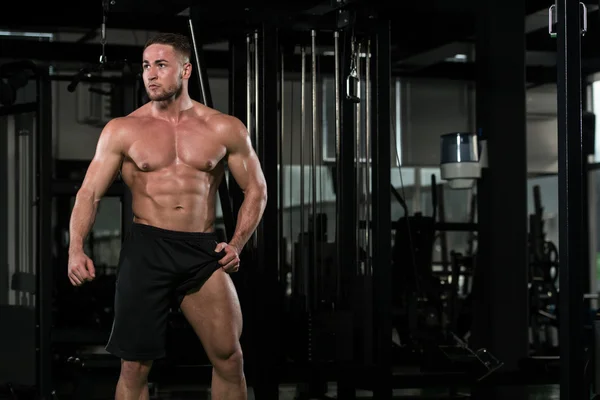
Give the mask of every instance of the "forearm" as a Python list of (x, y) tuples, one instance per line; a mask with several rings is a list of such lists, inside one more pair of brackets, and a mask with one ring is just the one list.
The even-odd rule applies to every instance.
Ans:
[(81, 189), (77, 194), (70, 221), (70, 237), (69, 252), (74, 251), (79, 251), (83, 250), (84, 242), (94, 223), (97, 211), (98, 203), (92, 193)]
[(233, 236), (229, 243), (231, 245), (238, 249), (240, 252), (256, 229), (262, 217), (266, 204), (267, 199), (266, 190), (255, 190), (246, 192), (238, 214), (236, 228)]

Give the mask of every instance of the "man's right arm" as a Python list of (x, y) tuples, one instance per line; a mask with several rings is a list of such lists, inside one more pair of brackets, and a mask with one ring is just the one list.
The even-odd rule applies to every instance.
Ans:
[(122, 120), (116, 119), (109, 122), (104, 128), (99, 138), (94, 156), (88, 168), (82, 184), (77, 194), (70, 222), (70, 240), (69, 253), (83, 251), (83, 244), (94, 223), (99, 202), (118, 174), (123, 158), (122, 133)]

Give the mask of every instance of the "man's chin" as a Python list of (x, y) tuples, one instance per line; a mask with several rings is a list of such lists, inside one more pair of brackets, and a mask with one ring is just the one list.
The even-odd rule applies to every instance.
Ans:
[(148, 93), (148, 98), (152, 101), (159, 101), (157, 102), (169, 100), (172, 96), (161, 94), (163, 95), (149, 94)]

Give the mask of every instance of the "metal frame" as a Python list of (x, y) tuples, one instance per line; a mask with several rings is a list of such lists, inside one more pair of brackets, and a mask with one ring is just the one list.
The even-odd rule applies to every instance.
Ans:
[[(0, 191), (3, 195), (0, 198), (0, 232), (8, 232), (9, 226), (8, 215), (8, 199), (5, 195), (8, 191), (8, 165), (6, 161), (8, 158), (8, 138), (4, 132), (0, 138), (0, 158), (3, 162), (0, 162), (0, 177), (2, 177), (2, 182), (0, 182)], [(4, 273), (4, 269), (8, 267), (8, 241), (5, 239), (0, 241), (0, 306), (8, 303), (9, 275)], [(6, 132), (7, 128), (7, 119), (1, 118), (5, 116), (0, 113), (0, 131)]]
[(588, 389), (584, 384), (584, 379), (583, 318), (583, 289), (582, 281), (584, 272), (583, 233), (585, 227), (583, 217), (585, 199), (581, 196), (585, 178), (582, 151), (583, 147), (581, 103), (581, 10), (579, 1), (556, 0), (557, 26), (558, 118), (559, 202), (559, 276), (560, 282), (559, 323), (560, 358), (561, 362), (560, 399), (572, 399), (583, 398)]
[(30, 199), (19, 199), (32, 201), (31, 206), (35, 206), (37, 225), (34, 233), (36, 246), (31, 249), (35, 279), (35, 307), (33, 312), (35, 321), (34, 331), (35, 351), (35, 389), (37, 397), (43, 399), (50, 398), (53, 391), (52, 368), (51, 326), (53, 271), (53, 262), (51, 240), (51, 198), (50, 184), (52, 173), (52, 125), (51, 121), (52, 111), (50, 78), (48, 69), (25, 61), (22, 67), (32, 71), (34, 76), (36, 88), (36, 98), (35, 102), (0, 108), (0, 115), (6, 115), (35, 112), (33, 140), (36, 145), (31, 148), (35, 161), (35, 178), (33, 192), (37, 197)]
[(278, 381), (273, 379), (278, 370), (279, 344), (281, 338), (276, 316), (279, 312), (278, 307), (272, 307), (280, 299), (278, 287), (279, 283), (278, 252), (280, 240), (277, 234), (278, 230), (278, 157), (277, 138), (279, 134), (278, 93), (278, 82), (280, 59), (279, 55), (278, 30), (273, 26), (264, 23), (258, 31), (257, 51), (259, 64), (258, 69), (258, 98), (260, 102), (260, 114), (259, 119), (260, 123), (257, 127), (257, 149), (267, 184), (268, 199), (262, 220), (257, 231), (258, 237), (257, 271), (263, 285), (262, 290), (257, 291), (259, 312), (257, 322), (261, 328), (260, 347), (262, 351), (260, 374), (257, 378), (260, 383), (261, 398), (271, 398), (275, 399), (279, 398)]
[(52, 151), (52, 95), (49, 71), (39, 66), (37, 73), (37, 101), (38, 107), (36, 124), (38, 167), (37, 173), (38, 179), (37, 219), (38, 223), (38, 245), (36, 262), (37, 290), (36, 299), (37, 363), (37, 378), (39, 395), (41, 399), (50, 399), (53, 391), (52, 366), (52, 345), (51, 341), (52, 317), (53, 267), (51, 215), (52, 211), (52, 200), (51, 183), (53, 170)]
[[(504, 363), (503, 370), (509, 373), (518, 372), (529, 354), (529, 326), (528, 287), (529, 277), (527, 205), (526, 106), (525, 51), (525, 5), (521, 0), (502, 1), (478, 2), (477, 60), (479, 71), (477, 85), (477, 125), (480, 132), (479, 140), (486, 140), (489, 167), (484, 168), (477, 189), (478, 211), (478, 255), (473, 290), (474, 305), (472, 335), (469, 345), (475, 349), (484, 348)], [(506, 9), (509, 20), (500, 21), (495, 18), (495, 11), (500, 4)], [(487, 393), (482, 397), (495, 397), (487, 392), (499, 389), (479, 387), (473, 390)], [(507, 187), (511, 187), (511, 196), (505, 196)], [(508, 31), (504, 28), (507, 23), (514, 28)], [(523, 387), (514, 387), (513, 391), (521, 392)], [(510, 288), (510, 296), (506, 296), (506, 288)]]
[[(336, 227), (337, 291), (336, 301), (338, 313), (343, 312), (347, 313), (349, 317), (349, 326), (354, 326), (355, 320), (353, 298), (353, 292), (357, 260), (353, 257), (354, 253), (347, 249), (356, 249), (356, 237), (354, 233), (358, 222), (355, 215), (357, 190), (355, 186), (354, 141), (354, 104), (345, 99), (344, 91), (346, 80), (350, 73), (350, 49), (351, 37), (350, 30), (340, 32), (339, 39), (340, 58), (339, 63), (339, 75), (337, 79), (337, 86), (341, 100), (339, 104), (339, 130), (340, 134), (336, 146), (336, 208), (337, 214)], [(355, 382), (352, 378), (353, 373), (352, 368), (356, 355), (354, 342), (355, 336), (350, 329), (339, 329), (340, 354), (343, 352), (344, 359), (338, 360), (338, 377), (337, 382), (339, 398), (350, 399), (355, 398)]]
[(374, 345), (374, 360), (377, 370), (378, 380), (374, 389), (375, 399), (392, 399), (392, 364), (390, 346), (391, 346), (392, 316), (391, 310), (392, 296), (391, 229), (391, 192), (389, 188), (391, 181), (391, 163), (390, 148), (392, 135), (390, 114), (391, 110), (391, 44), (390, 21), (383, 19), (378, 21), (375, 33), (375, 65), (372, 82), (375, 93), (373, 97), (372, 112), (373, 123), (372, 184), (373, 273), (373, 297)]
[[(276, 400), (279, 396), (278, 385), (280, 380), (272, 378), (279, 373), (279, 339), (278, 308), (273, 306), (280, 300), (279, 283), (279, 252), (280, 240), (278, 234), (278, 183), (279, 89), (277, 78), (280, 66), (278, 42), (278, 32), (273, 26), (263, 25), (254, 31), (253, 38), (257, 58), (251, 61), (251, 65), (257, 64), (257, 68), (248, 76), (247, 67), (248, 56), (254, 58), (254, 52), (247, 53), (246, 36), (240, 35), (229, 41), (229, 113), (244, 122), (256, 140), (254, 145), (267, 183), (268, 199), (264, 213), (256, 232), (256, 241), (251, 239), (242, 251), (240, 272), (232, 276), (238, 290), (244, 317), (245, 334), (241, 338), (245, 356), (245, 370), (248, 384), (253, 386), (257, 397)], [(229, 180), (229, 195), (232, 201), (233, 214), (237, 215), (244, 199), (243, 193), (232, 176)], [(246, 112), (255, 98), (260, 102), (259, 115)], [(248, 84), (257, 89), (253, 96), (247, 97)]]

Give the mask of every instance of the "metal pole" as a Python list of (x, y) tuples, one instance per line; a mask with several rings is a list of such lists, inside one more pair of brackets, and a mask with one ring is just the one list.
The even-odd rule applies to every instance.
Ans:
[(196, 61), (196, 71), (201, 91), (202, 99), (202, 103), (208, 107), (212, 107), (212, 100), (210, 92), (208, 89), (207, 75), (206, 77), (202, 68), (204, 64), (199, 51), (195, 35), (195, 31), (193, 21), (191, 17), (188, 20), (188, 21), (193, 50)]
[(318, 263), (317, 256), (317, 197), (316, 193), (317, 187), (316, 183), (317, 155), (317, 102), (316, 87), (317, 83), (316, 74), (316, 30), (311, 30), (311, 63), (312, 85), (312, 166), (311, 170), (312, 174), (311, 178), (312, 202), (312, 254), (311, 277), (311, 295), (314, 309), (316, 309), (318, 298), (315, 288), (318, 287), (317, 280)]
[(39, 398), (51, 399), (53, 394), (52, 381), (52, 342), (51, 344), (53, 283), (52, 227), (51, 223), (52, 207), (51, 181), (52, 177), (52, 108), (51, 87), (47, 70), (40, 68), (38, 72), (37, 87), (37, 96), (38, 109), (36, 117), (36, 135), (38, 136), (36, 152), (38, 159), (36, 175), (37, 179), (37, 221), (39, 250), (36, 254), (35, 271), (37, 279), (37, 292), (35, 298), (37, 313), (36, 317), (37, 347), (38, 382)]
[(258, 67), (259, 95), (257, 104), (260, 104), (260, 122), (258, 132), (258, 146), (260, 150), (260, 159), (264, 172), (268, 195), (272, 201), (267, 202), (258, 233), (258, 255), (253, 274), (258, 280), (254, 296), (258, 314), (255, 326), (260, 326), (261, 332), (255, 335), (260, 338), (260, 349), (268, 349), (267, 354), (261, 351), (258, 375), (254, 390), (257, 399), (278, 399), (278, 381), (272, 378), (278, 373), (280, 341), (285, 338), (281, 336), (279, 320), (280, 305), (275, 299), (279, 297), (278, 264), (277, 254), (271, 250), (277, 248), (280, 242), (279, 237), (272, 235), (272, 229), (277, 226), (277, 204), (278, 186), (277, 174), (278, 96), (279, 48), (278, 30), (269, 24), (262, 24), (260, 31), (260, 45), (257, 49), (259, 63)]
[(374, 398), (383, 399), (392, 399), (392, 361), (389, 349), (392, 315), (391, 309), (392, 295), (391, 244), (389, 238), (391, 227), (391, 193), (390, 189), (391, 179), (391, 158), (390, 151), (391, 129), (389, 116), (391, 93), (391, 51), (390, 22), (384, 19), (378, 21), (374, 56), (375, 64), (374, 85), (376, 98), (372, 112), (375, 129), (373, 136), (373, 166), (372, 173), (373, 191), (373, 219), (372, 223), (373, 235), (373, 265), (377, 266), (373, 272), (373, 308), (375, 340), (375, 362), (378, 371), (377, 375), (379, 380), (375, 385)]
[[(341, 41), (338, 46), (338, 76), (336, 80), (336, 104), (337, 112), (336, 125), (338, 145), (337, 149), (336, 196), (337, 214), (336, 218), (337, 226), (336, 259), (338, 278), (338, 296), (335, 308), (347, 317), (348, 328), (342, 328), (337, 342), (340, 346), (340, 351), (337, 358), (340, 368), (337, 378), (338, 392), (338, 398), (353, 399), (356, 395), (356, 382), (352, 377), (349, 366), (355, 364), (360, 354), (360, 350), (355, 349), (356, 339), (352, 326), (357, 324), (351, 315), (358, 315), (358, 307), (363, 306), (355, 298), (357, 289), (356, 264), (356, 258), (353, 250), (356, 246), (355, 231), (357, 223), (355, 216), (355, 205), (356, 191), (354, 175), (355, 163), (354, 138), (353, 137), (355, 104), (350, 100), (342, 101), (341, 88), (344, 88), (348, 78), (353, 75), (353, 58), (352, 37), (349, 29), (338, 35)], [(342, 130), (348, 134), (341, 135)]]
[(365, 197), (365, 211), (364, 215), (365, 221), (365, 230), (364, 234), (366, 259), (365, 270), (365, 275), (371, 276), (371, 254), (370, 231), (371, 206), (370, 185), (370, 174), (371, 170), (370, 166), (371, 156), (370, 144), (371, 128), (371, 76), (370, 61), (371, 42), (369, 38), (367, 45), (365, 60), (365, 175), (364, 189)]
[[(304, 191), (305, 187), (304, 176), (304, 151), (306, 131), (306, 106), (305, 91), (306, 69), (306, 52), (304, 46), (301, 49), (301, 131), (300, 154), (300, 263), (303, 280), (303, 291), (305, 294), (308, 286), (305, 259), (304, 226), (305, 218), (304, 214), (305, 200)], [(305, 300), (307, 311), (309, 306), (308, 300), (308, 296), (305, 296)]]
[[(22, 202), (21, 195), (19, 190), (21, 186), (21, 176), (20, 172), (21, 168), (21, 162), (22, 155), (20, 149), (20, 142), (18, 134), (18, 121), (16, 117), (13, 119), (14, 127), (14, 136), (13, 140), (15, 148), (14, 163), (13, 169), (14, 177), (14, 210), (15, 220), (14, 241), (15, 245), (14, 250), (15, 273), (21, 272), (20, 269), (23, 262), (21, 258), (22, 254), (21, 250), (22, 232), (22, 223), (21, 219), (22, 211)], [(21, 298), (19, 289), (15, 293), (16, 300), (15, 304), (20, 305)]]
[(251, 140), (252, 140), (255, 148), (257, 144), (254, 135), (255, 130), (252, 123), (252, 65), (251, 60), (252, 56), (251, 49), (251, 39), (250, 35), (246, 35), (246, 51), (247, 61), (246, 65), (247, 69), (246, 82), (247, 87), (246, 96), (246, 116), (247, 126)]
[[(8, 168), (8, 131), (8, 117), (0, 116), (0, 130), (7, 133), (0, 136), (0, 169), (0, 231), (9, 233), (8, 215), (9, 211), (8, 204), (9, 183)], [(0, 272), (0, 304), (9, 304), (8, 300), (9, 284), (10, 280), (8, 271)], [(7, 234), (4, 239), (0, 239), (0, 264), (6, 267), (9, 263), (8, 258), (8, 251), (9, 235)]]
[[(284, 241), (284, 229), (283, 225), (284, 205), (284, 170), (283, 147), (285, 136), (285, 115), (284, 100), (285, 94), (284, 53), (281, 54), (280, 69), (280, 100), (279, 104), (280, 122), (280, 133), (278, 136), (278, 153), (279, 175), (278, 174), (279, 192), (278, 223), (279, 237)], [(281, 245), (278, 247), (279, 261), (279, 270), (284, 272), (280, 274), (281, 282), (285, 282), (285, 272), (287, 272), (284, 266), (286, 263), (286, 257)]]
[[(340, 89), (339, 40), (339, 31), (334, 31), (334, 67), (335, 109), (335, 156), (338, 177), (341, 166), (340, 159), (340, 146), (341, 118), (340, 95)], [(340, 182), (338, 178), (336, 185), (338, 189), (336, 191), (336, 234), (335, 232), (336, 243), (340, 244), (340, 214), (339, 216), (341, 198), (340, 191)], [(336, 293), (337, 291), (336, 301), (339, 301), (341, 294), (341, 283), (340, 264), (339, 253), (336, 274)]]
[(296, 279), (296, 269), (295, 248), (294, 244), (295, 242), (293, 234), (294, 230), (293, 215), (293, 173), (294, 145), (294, 117), (293, 119), (294, 111), (294, 88), (295, 82), (291, 80), (290, 85), (291, 90), (290, 103), (290, 118), (289, 160), (290, 167), (288, 173), (289, 203), (289, 236), (290, 248), (292, 249), (290, 258), (292, 282), (292, 289), (293, 295), (296, 295), (296, 290), (297, 286)]
[(559, 214), (560, 293), (559, 308), (559, 333), (561, 366), (560, 399), (582, 399), (587, 389), (584, 384), (583, 320), (582, 249), (584, 224), (583, 217), (584, 201), (582, 194), (584, 175), (582, 148), (581, 73), (581, 3), (576, 1), (558, 0), (556, 5), (557, 17), (557, 36), (558, 108)]
[(361, 174), (362, 170), (361, 163), (361, 143), (362, 121), (361, 114), (362, 110), (361, 103), (361, 59), (360, 55), (361, 51), (361, 44), (360, 41), (357, 45), (355, 56), (356, 60), (357, 85), (356, 94), (359, 100), (356, 106), (355, 144), (355, 184), (357, 189), (356, 192), (356, 207), (355, 211), (356, 215), (356, 230), (355, 234), (356, 240), (356, 248), (355, 248), (357, 264), (357, 274), (362, 275), (363, 271), (361, 259), (361, 254), (360, 250), (361, 246), (360, 224), (361, 218), (361, 198), (362, 194), (361, 189)]
[(259, 111), (260, 113), (259, 104), (259, 57), (258, 50), (259, 42), (258, 44), (259, 35), (258, 31), (255, 31), (254, 36), (254, 56), (255, 90), (255, 125), (256, 147), (255, 151), (260, 158), (261, 145), (259, 145), (260, 141), (259, 136), (260, 136), (259, 121)]

